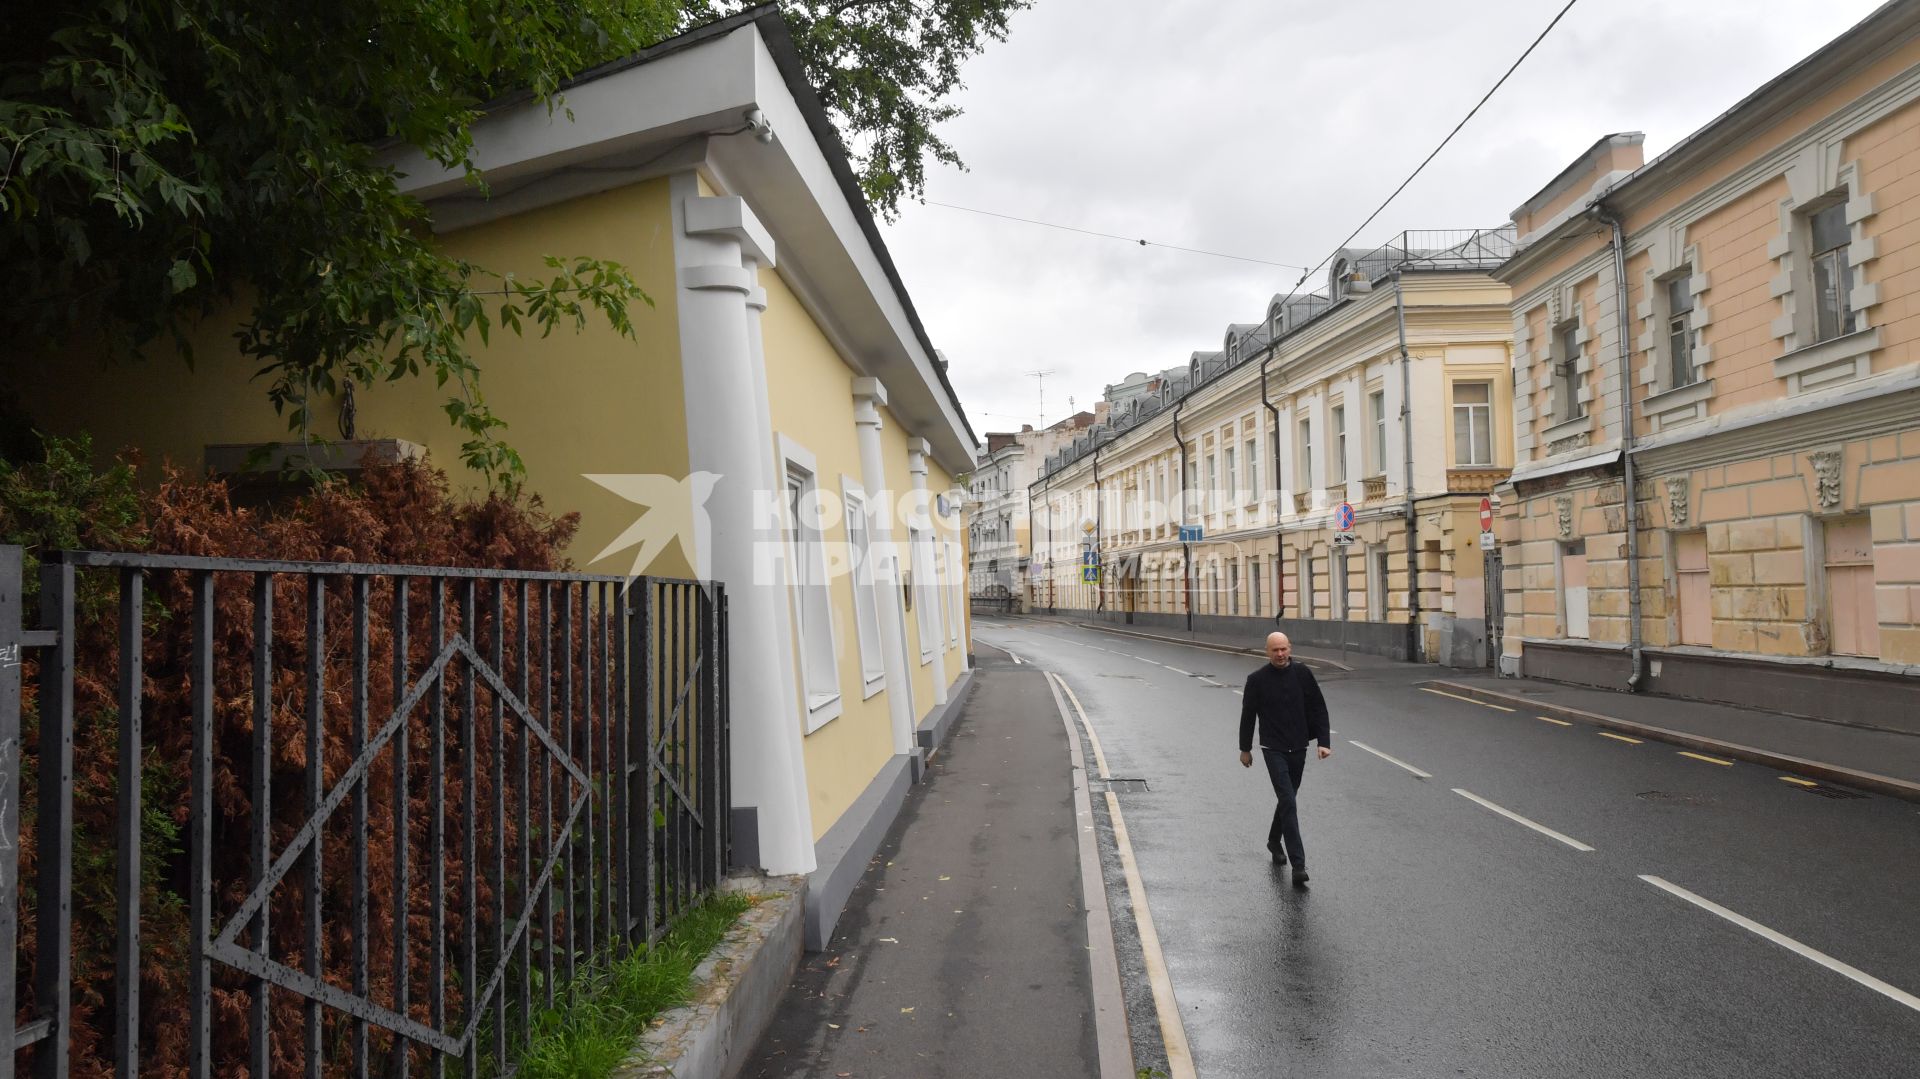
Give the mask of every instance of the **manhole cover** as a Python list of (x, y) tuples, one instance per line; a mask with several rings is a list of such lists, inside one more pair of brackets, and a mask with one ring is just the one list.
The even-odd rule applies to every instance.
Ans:
[(1090, 788), (1094, 793), (1109, 792), (1118, 794), (1149, 793), (1150, 789), (1146, 780), (1134, 778), (1114, 778), (1093, 781)]
[(1707, 796), (1657, 791), (1639, 792), (1638, 798), (1654, 803), (1687, 806), (1710, 806), (1716, 804), (1716, 799)]

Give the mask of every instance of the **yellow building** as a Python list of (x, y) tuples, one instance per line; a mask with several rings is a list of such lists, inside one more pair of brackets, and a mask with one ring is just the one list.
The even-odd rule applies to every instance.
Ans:
[[(405, 191), (425, 202), (446, 251), (493, 269), (539, 278), (544, 255), (595, 256), (625, 264), (656, 305), (635, 310), (636, 341), (599, 326), (546, 338), (497, 335), (477, 353), (486, 392), (527, 464), (527, 485), (552, 511), (582, 514), (573, 560), (595, 571), (690, 575), (724, 582), (729, 601), (735, 859), (777, 874), (812, 874), (807, 937), (820, 944), (964, 692), (968, 677), (964, 534), (953, 478), (971, 469), (978, 447), (778, 14), (762, 8), (706, 27), (585, 75), (566, 91), (564, 111), (530, 101), (496, 108), (477, 125), (475, 153), (491, 195), (411, 150), (391, 155)], [(104, 447), (139, 446), (152, 458), (219, 467), (235, 446), (282, 440), (286, 432), (231, 346), (232, 322), (210, 319), (198, 335), (198, 366), (158, 361), (111, 369), (83, 362), (14, 373), (34, 422), (53, 432), (90, 430)], [(457, 471), (461, 438), (446, 422), (439, 389), (415, 379), (358, 391), (356, 440), (324, 451), (343, 463), (366, 451), (424, 452)], [(640, 552), (617, 541), (643, 513), (671, 524)]]
[(1920, 199), (1920, 5), (1891, 3), (1648, 164), (1637, 132), (1603, 138), (1513, 214), (1524, 250), (1498, 272), (1512, 287), (1519, 460), (1501, 509), (1506, 579), (1505, 668), (1530, 675), (1671, 693), (1850, 720), (1868, 716), (1920, 728), (1913, 705), (1920, 646), (1920, 313), (1907, 295), (1920, 254), (1920, 228), (1908, 214)]
[[(1332, 263), (1326, 292), (1274, 298), (1261, 323), (1228, 327), (1221, 351), (1192, 354), (1185, 376), (1116, 401), (1108, 417), (1044, 464), (1034, 488), (1033, 543), (1043, 569), (1030, 586), (1034, 607), (1134, 624), (1260, 636), (1277, 624), (1301, 644), (1350, 647), (1383, 655), (1475, 665), (1485, 663), (1485, 591), (1479, 539), (1479, 504), (1511, 465), (1508, 291), (1488, 273), (1512, 252), (1512, 230), (1405, 233), (1379, 249), (1343, 251)], [(1353, 511), (1350, 529), (1338, 527), (1343, 504)]]

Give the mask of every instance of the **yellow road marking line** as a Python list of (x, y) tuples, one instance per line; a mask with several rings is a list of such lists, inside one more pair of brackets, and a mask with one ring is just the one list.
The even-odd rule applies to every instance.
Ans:
[(1813, 788), (1818, 786), (1817, 783), (1796, 777), (1788, 776), (1779, 776), (1780, 780), (1806, 788)]
[[(1151, 915), (1143, 882), (1136, 863), (1119, 801), (1112, 791), (1107, 791), (1106, 799), (1143, 953), (1143, 958), (1161, 1028), (1172, 1079), (1195, 1079), (1196, 1073), (1182, 1020), (1165, 959)], [(1092, 746), (1101, 779), (1111, 778), (1100, 742), (1079, 701), (1062, 676), (1048, 671), (1047, 675), (1066, 694)]]
[(1419, 687), (1425, 692), (1505, 712), (1514, 712), (1516, 709), (1442, 691), (1426, 687)]
[(1708, 763), (1724, 766), (1732, 766), (1733, 762), (1686, 751), (1679, 751), (1679, 755)]
[(1642, 740), (1606, 731), (1599, 731), (1600, 736), (1632, 744), (1644, 744)]
[(1113, 792), (1107, 791), (1106, 799), (1131, 903), (1135, 913), (1136, 929), (1141, 939), (1143, 957), (1162, 1033), (1172, 1079), (1193, 1079), (1197, 1076), (1182, 1019), (1159, 940), (1151, 915), (1142, 879), (1135, 861), (1119, 800)]
[(1535, 718), (1539, 720), (1564, 727), (1568, 727), (1573, 726), (1571, 722), (1545, 716), (1536, 716)]
[(1055, 682), (1066, 695), (1077, 714), (1082, 727), (1086, 732), (1093, 751), (1100, 778), (1109, 780), (1111, 776), (1101, 743), (1076, 696), (1062, 676), (1054, 672), (1047, 672), (1047, 676)]

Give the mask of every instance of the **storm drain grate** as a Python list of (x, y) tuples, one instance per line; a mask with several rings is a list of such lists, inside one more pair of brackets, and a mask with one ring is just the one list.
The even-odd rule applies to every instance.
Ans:
[(1111, 778), (1104, 780), (1094, 780), (1089, 788), (1095, 793), (1110, 792), (1117, 794), (1150, 793), (1147, 780), (1135, 778)]
[(1703, 807), (1716, 804), (1716, 799), (1707, 796), (1657, 791), (1648, 791), (1637, 794), (1640, 799), (1660, 804)]

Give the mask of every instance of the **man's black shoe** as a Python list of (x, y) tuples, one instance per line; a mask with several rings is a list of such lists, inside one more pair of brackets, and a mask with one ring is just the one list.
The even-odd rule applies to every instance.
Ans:
[(1284, 866), (1288, 865), (1288, 859), (1284, 849), (1279, 849), (1272, 847), (1268, 847), (1274, 865)]
[(1295, 888), (1304, 888), (1307, 884), (1310, 878), (1308, 872), (1303, 868), (1295, 868), (1292, 874), (1292, 883)]

